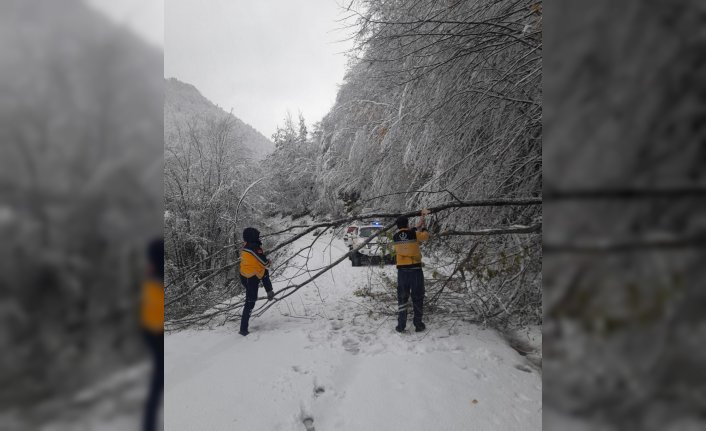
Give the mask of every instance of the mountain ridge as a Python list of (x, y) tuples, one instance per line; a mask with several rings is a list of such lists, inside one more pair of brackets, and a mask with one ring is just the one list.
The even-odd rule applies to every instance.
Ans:
[(195, 85), (170, 77), (165, 79), (164, 125), (165, 129), (165, 138), (176, 128), (178, 124), (191, 118), (218, 118), (224, 116), (231, 116), (235, 123), (235, 131), (239, 136), (245, 149), (253, 159), (261, 160), (274, 150), (274, 143), (255, 128), (242, 120), (232, 113), (226, 111), (203, 95)]

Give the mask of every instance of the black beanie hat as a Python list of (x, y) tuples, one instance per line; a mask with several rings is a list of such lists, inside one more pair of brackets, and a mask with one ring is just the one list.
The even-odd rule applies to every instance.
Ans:
[(243, 238), (246, 242), (251, 243), (257, 242), (259, 241), (260, 233), (257, 229), (250, 227), (247, 228), (243, 230)]
[(398, 228), (407, 228), (408, 226), (408, 218), (404, 216), (401, 216), (396, 219), (396, 224)]
[(158, 238), (151, 241), (148, 246), (147, 251), (147, 256), (149, 261), (152, 265), (155, 271), (157, 276), (162, 280), (164, 280), (164, 241), (162, 238)]

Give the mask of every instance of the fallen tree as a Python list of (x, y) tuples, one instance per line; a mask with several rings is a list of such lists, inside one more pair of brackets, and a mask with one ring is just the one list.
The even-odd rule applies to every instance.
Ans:
[[(395, 219), (400, 216), (412, 217), (421, 215), (420, 210), (400, 213), (389, 213), (375, 212), (305, 225), (290, 226), (282, 230), (263, 236), (267, 237), (278, 236), (298, 229), (302, 230), (281, 242), (268, 251), (269, 255), (279, 251), (308, 234), (322, 228), (327, 229), (340, 227), (355, 221), (374, 219)], [(318, 278), (359, 250), (371, 241), (390, 230), (394, 226), (394, 222), (390, 222), (355, 248), (339, 257), (307, 279), (297, 284), (290, 284), (275, 292), (275, 301), (268, 302), (253, 312), (254, 316), (260, 316), (268, 310), (278, 301), (286, 298)], [(229, 298), (209, 308), (208, 312), (191, 315), (176, 319), (170, 319), (168, 307), (166, 313), (168, 329), (178, 329), (194, 324), (205, 324), (220, 316), (226, 316), (225, 321), (235, 316), (233, 312), (242, 308), (244, 301), (232, 302)], [(531, 197), (529, 198), (503, 199), (488, 199), (447, 202), (428, 209), (430, 215), (453, 209), (496, 206), (522, 206), (541, 205), (542, 198)], [(472, 231), (445, 231), (440, 233), (440, 237), (479, 235), (485, 236), (530, 233), (537, 233), (541, 231), (540, 223), (529, 226), (515, 226)], [(229, 264), (213, 269), (211, 273), (180, 293), (170, 297), (170, 289), (167, 289), (167, 307), (186, 298), (200, 287), (213, 280), (219, 275), (235, 267), (240, 261), (236, 260)], [(176, 282), (170, 281), (167, 286), (172, 288)], [(319, 234), (312, 243), (319, 239)], [(185, 279), (185, 273), (180, 276)]]

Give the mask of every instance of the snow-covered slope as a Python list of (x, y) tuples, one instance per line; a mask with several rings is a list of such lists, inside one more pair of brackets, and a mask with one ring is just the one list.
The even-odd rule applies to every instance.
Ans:
[[(277, 305), (261, 317), (251, 320), (249, 337), (238, 336), (236, 322), (208, 330), (190, 330), (169, 334), (165, 340), (166, 391), (165, 430), (344, 430), (348, 431), (389, 430), (540, 430), (542, 425), (542, 377), (494, 331), (461, 322), (443, 324), (432, 318), (426, 318), (428, 330), (423, 333), (396, 334), (394, 318), (377, 318), (368, 311), (366, 300), (352, 294), (377, 272), (384, 271), (394, 278), (394, 268), (352, 267), (345, 261), (327, 274)], [(288, 270), (287, 277), (308, 278), (307, 271), (314, 271), (347, 251), (340, 239), (325, 235), (311, 250), (308, 268)], [(291, 248), (298, 251), (312, 239), (303, 238)], [(275, 291), (285, 286), (284, 275), (275, 280)]]
[(164, 119), (165, 139), (171, 139), (172, 135), (177, 134), (177, 127), (185, 128), (188, 123), (195, 120), (206, 121), (231, 116), (235, 126), (235, 134), (241, 142), (244, 148), (257, 160), (263, 159), (268, 154), (274, 150), (274, 144), (258, 131), (232, 114), (225, 111), (202, 95), (196, 87), (190, 84), (180, 81), (175, 78), (165, 79)]

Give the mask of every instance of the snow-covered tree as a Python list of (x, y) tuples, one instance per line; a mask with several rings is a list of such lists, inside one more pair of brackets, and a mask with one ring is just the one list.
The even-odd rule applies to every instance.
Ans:
[(285, 118), (283, 126), (277, 128), (273, 136), (275, 150), (264, 162), (264, 174), (267, 179), (270, 212), (296, 216), (310, 212), (317, 195), (316, 164), (317, 152), (315, 146), (309, 138), (305, 121), (301, 113), (299, 117), (298, 128), (294, 123), (289, 113)]

